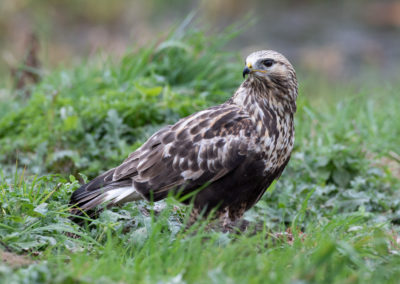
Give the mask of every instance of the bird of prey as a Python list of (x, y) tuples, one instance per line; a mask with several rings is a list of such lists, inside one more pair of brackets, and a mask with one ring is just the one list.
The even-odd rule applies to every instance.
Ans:
[(193, 193), (193, 197), (183, 202), (193, 202), (193, 218), (206, 215), (213, 209), (225, 225), (238, 219), (261, 198), (265, 191), (275, 179), (279, 178), (289, 160), (294, 142), (294, 124), (293, 117), (296, 110), (296, 101), (298, 90), (295, 70), (287, 59), (276, 51), (264, 50), (251, 53), (246, 59), (243, 77), (247, 77), (239, 87), (232, 97), (223, 104), (206, 109), (179, 120), (176, 124), (167, 126), (154, 133), (142, 146), (128, 156), (122, 164), (105, 172), (79, 188), (71, 195), (72, 214), (81, 215), (85, 212), (94, 212), (102, 203), (110, 206), (141, 199), (159, 201), (172, 192), (184, 195)]

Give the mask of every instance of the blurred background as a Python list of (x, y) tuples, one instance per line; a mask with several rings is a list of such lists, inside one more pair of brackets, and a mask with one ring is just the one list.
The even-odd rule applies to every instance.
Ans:
[(252, 22), (241, 34), (225, 47), (238, 52), (244, 57), (248, 52), (259, 49), (275, 49), (283, 53), (293, 62), (297, 69), (312, 73), (317, 73), (332, 80), (350, 80), (366, 73), (379, 74), (382, 78), (399, 79), (400, 53), (400, 1), (389, 0), (385, 1), (372, 0), (348, 1), (287, 0), (283, 1), (241, 0), (219, 0), (191, 1), (175, 0), (170, 1), (156, 0), (139, 1), (117, 0), (112, 1), (100, 0), (57, 0), (0, 0), (0, 73), (2, 77), (15, 73), (16, 68), (25, 61), (30, 60), (33, 67), (40, 66), (45, 69), (70, 65), (104, 51), (111, 56), (120, 57), (127, 49), (141, 46), (166, 34), (184, 20), (190, 12), (196, 11), (196, 24), (205, 26), (212, 31), (218, 31), (246, 17)]

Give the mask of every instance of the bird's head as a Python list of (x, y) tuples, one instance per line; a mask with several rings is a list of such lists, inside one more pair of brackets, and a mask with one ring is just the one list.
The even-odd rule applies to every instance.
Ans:
[(289, 61), (281, 54), (275, 51), (269, 50), (263, 50), (251, 53), (246, 59), (245, 63), (245, 67), (243, 71), (243, 76), (244, 78), (247, 74), (249, 78), (245, 81), (253, 82), (258, 86), (263, 85), (268, 87), (268, 89), (275, 88), (281, 91), (277, 93), (283, 98), (290, 100), (295, 100), (297, 96), (297, 82), (295, 70)]
[(281, 54), (275, 51), (269, 50), (263, 50), (261, 51), (254, 52), (247, 56), (245, 63), (245, 67), (243, 71), (243, 78), (247, 75), (256, 77), (262, 79), (262, 78), (271, 79), (275, 78), (280, 79), (290, 78), (295, 74), (294, 69), (290, 62)]

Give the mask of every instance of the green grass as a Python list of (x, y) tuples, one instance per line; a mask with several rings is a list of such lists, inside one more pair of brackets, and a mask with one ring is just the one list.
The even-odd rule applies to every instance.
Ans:
[[(127, 283), (169, 281), (196, 283), (256, 282), (263, 283), (267, 281), (289, 283), (298, 281), (332, 283), (391, 283), (395, 283), (400, 274), (399, 264), (400, 260), (397, 228), (385, 222), (371, 220), (371, 216), (377, 214), (363, 209), (344, 214), (330, 214), (304, 222), (304, 216), (309, 214), (310, 199), (299, 200), (301, 207), (294, 217), (295, 221), (289, 225), (289, 235), (281, 234), (286, 226), (281, 223), (281, 230), (264, 226), (255, 233), (250, 232), (244, 235), (228, 234), (210, 230), (203, 230), (204, 222), (196, 224), (194, 228), (184, 231), (183, 225), (186, 208), (177, 209), (178, 203), (172, 198), (168, 199), (164, 209), (157, 213), (143, 214), (143, 210), (152, 206), (142, 203), (128, 204), (121, 209), (104, 212), (92, 227), (80, 228), (68, 221), (65, 200), (77, 185), (76, 181), (68, 182), (60, 178), (48, 176), (29, 182), (17, 180), (1, 183), (3, 211), (0, 233), (9, 250), (19, 253), (27, 252), (37, 262), (26, 267), (12, 269), (2, 264), (0, 272), (5, 283), (19, 282), (60, 283), (122, 282)], [(250, 214), (271, 218), (256, 207)], [(9, 184), (15, 184), (14, 189), (5, 196), (4, 191), (9, 189)], [(70, 238), (65, 232), (77, 234), (81, 238)], [(302, 231), (297, 227), (303, 224)]]
[(394, 175), (398, 169), (400, 122), (398, 85), (375, 81), (362, 88), (348, 85), (339, 85), (299, 75), (300, 89), (296, 119), (296, 143), (292, 159), (280, 180), (273, 185), (258, 204), (245, 215), (252, 228), (243, 234), (225, 233), (207, 227), (207, 221), (197, 223), (189, 229), (184, 228), (189, 209), (181, 205), (172, 197), (158, 204), (141, 202), (129, 203), (120, 208), (105, 211), (90, 226), (81, 228), (68, 220), (68, 201), (71, 194), (79, 185), (78, 179), (83, 180), (119, 163), (128, 153), (136, 148), (155, 130), (193, 112), (224, 101), (240, 83), (242, 60), (235, 54), (223, 51), (223, 45), (236, 33), (230, 32), (206, 36), (202, 31), (192, 30), (182, 33), (179, 29), (166, 38), (141, 49), (129, 52), (119, 61), (93, 59), (75, 68), (50, 71), (37, 86), (32, 86), (32, 97), (27, 101), (13, 90), (2, 102), (0, 117), (0, 163), (3, 171), (0, 177), (0, 250), (25, 256), (32, 264), (0, 263), (0, 283), (291, 283), (397, 283), (400, 275), (400, 248), (398, 236), (400, 219), (400, 181)]

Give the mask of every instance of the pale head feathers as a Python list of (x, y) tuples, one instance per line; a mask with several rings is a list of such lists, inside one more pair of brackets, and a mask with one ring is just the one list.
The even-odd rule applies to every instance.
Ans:
[(246, 59), (245, 63), (245, 67), (243, 71), (243, 75), (248, 75), (247, 79), (241, 86), (248, 90), (247, 93), (275, 100), (284, 104), (288, 104), (293, 111), (295, 111), (295, 103), (298, 92), (298, 85), (295, 71), (293, 67), (286, 57), (276, 51), (268, 50), (252, 52)]
[(286, 77), (291, 77), (291, 73), (295, 73), (293, 67), (286, 57), (279, 53), (275, 51), (269, 50), (263, 50), (251, 53), (246, 59), (245, 65), (250, 69), (250, 75), (261, 77), (269, 77), (273, 76)]

